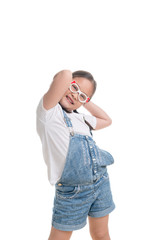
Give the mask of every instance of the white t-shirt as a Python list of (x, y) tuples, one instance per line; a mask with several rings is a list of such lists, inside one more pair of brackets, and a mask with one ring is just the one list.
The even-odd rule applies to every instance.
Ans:
[[(38, 105), (36, 109), (36, 129), (42, 143), (42, 151), (44, 160), (47, 166), (48, 178), (51, 185), (53, 185), (60, 179), (62, 172), (64, 168), (66, 158), (69, 145), (69, 137), (70, 133), (68, 128), (64, 120), (64, 117), (61, 105), (58, 102), (57, 105), (50, 109), (46, 110), (43, 105), (43, 96), (40, 100)], [(71, 120), (74, 132), (80, 134), (88, 135), (91, 136), (90, 132), (89, 127), (85, 122), (83, 116), (88, 123), (95, 129), (96, 125), (96, 117), (94, 116), (81, 113), (76, 113), (72, 111), (72, 113), (66, 113)]]

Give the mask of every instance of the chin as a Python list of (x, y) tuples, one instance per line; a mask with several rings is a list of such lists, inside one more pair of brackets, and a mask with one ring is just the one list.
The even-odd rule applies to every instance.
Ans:
[(59, 103), (63, 109), (67, 111), (68, 112), (72, 111), (73, 109), (68, 108), (67, 104), (65, 104), (62, 100), (60, 101), (59, 102)]

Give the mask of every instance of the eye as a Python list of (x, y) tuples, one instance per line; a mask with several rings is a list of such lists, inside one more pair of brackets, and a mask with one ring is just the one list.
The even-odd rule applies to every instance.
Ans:
[(86, 100), (86, 96), (82, 94), (80, 95), (83, 100)]
[(78, 91), (78, 87), (74, 84), (73, 83), (72, 88), (76, 91)]
[(76, 90), (77, 90), (77, 87), (75, 86), (72, 87)]

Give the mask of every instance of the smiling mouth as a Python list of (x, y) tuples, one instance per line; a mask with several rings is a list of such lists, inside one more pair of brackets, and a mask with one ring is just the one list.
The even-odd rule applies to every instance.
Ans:
[(66, 95), (67, 100), (73, 105), (74, 104), (72, 100), (71, 100), (69, 96)]

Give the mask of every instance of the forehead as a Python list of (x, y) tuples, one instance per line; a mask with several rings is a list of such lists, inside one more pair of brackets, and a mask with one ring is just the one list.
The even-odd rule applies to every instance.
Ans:
[(87, 79), (82, 77), (75, 77), (73, 80), (77, 81), (76, 82), (79, 86), (81, 91), (88, 95), (89, 96), (91, 96), (93, 91), (93, 83)]

